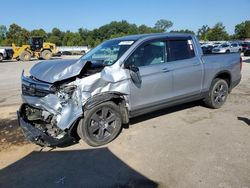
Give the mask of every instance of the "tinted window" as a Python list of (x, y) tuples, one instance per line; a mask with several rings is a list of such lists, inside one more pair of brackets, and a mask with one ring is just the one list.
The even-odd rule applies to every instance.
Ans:
[(130, 62), (136, 66), (140, 67), (141, 66), (145, 66), (159, 64), (164, 63), (165, 55), (165, 42), (153, 42), (146, 44), (136, 49), (134, 53), (132, 54), (128, 60), (128, 62)]
[(230, 46), (226, 44), (222, 44), (221, 47), (224, 48), (228, 47)]
[(192, 40), (184, 39), (180, 40), (169, 40), (167, 43), (167, 49), (168, 55), (167, 57), (168, 61), (173, 61), (187, 59), (191, 58), (195, 56), (194, 49), (193, 45)]

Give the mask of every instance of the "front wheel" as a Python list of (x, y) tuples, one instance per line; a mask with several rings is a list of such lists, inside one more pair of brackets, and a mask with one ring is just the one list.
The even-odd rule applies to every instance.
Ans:
[(210, 107), (211, 108), (217, 109), (221, 107), (225, 102), (227, 98), (229, 89), (228, 87), (228, 83), (225, 80), (217, 78), (215, 79), (214, 79), (211, 85), (209, 93), (207, 97), (204, 102), (205, 102), (206, 106)]
[(92, 146), (99, 146), (104, 145), (112, 141), (120, 132), (122, 125), (122, 118), (120, 110), (118, 106), (112, 102), (105, 102), (103, 103), (98, 105), (89, 110), (88, 110), (84, 113), (84, 117), (80, 124), (79, 123), (77, 131), (79, 136), (79, 137), (83, 139), (86, 143)]

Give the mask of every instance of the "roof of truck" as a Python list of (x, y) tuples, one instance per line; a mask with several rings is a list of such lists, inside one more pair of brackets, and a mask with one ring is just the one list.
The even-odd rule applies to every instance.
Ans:
[(117, 38), (115, 39), (124, 40), (136, 40), (149, 38), (162, 37), (188, 37), (193, 36), (193, 34), (183, 33), (152, 33), (148, 34), (144, 34), (130, 35), (122, 37)]

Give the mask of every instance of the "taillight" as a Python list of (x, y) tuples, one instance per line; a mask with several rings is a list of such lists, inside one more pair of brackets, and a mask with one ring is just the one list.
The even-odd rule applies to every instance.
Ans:
[(240, 70), (242, 70), (242, 57), (240, 57)]

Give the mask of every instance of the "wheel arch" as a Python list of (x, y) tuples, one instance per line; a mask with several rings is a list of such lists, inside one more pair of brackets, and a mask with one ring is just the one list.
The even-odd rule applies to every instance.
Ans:
[(219, 78), (224, 80), (228, 83), (228, 87), (231, 88), (232, 82), (232, 77), (230, 72), (225, 70), (226, 71), (221, 71), (216, 74), (212, 80), (210, 84), (210, 87), (214, 79)]
[(124, 124), (128, 124), (129, 122), (129, 115), (127, 105), (126, 106), (127, 101), (125, 96), (128, 95), (123, 93), (117, 92), (103, 92), (105, 93), (100, 93), (95, 95), (87, 100), (87, 101), (83, 107), (83, 112), (86, 110), (93, 108), (95, 106), (100, 104), (104, 102), (111, 101), (115, 103), (115, 104), (119, 106), (121, 112), (122, 118), (122, 123)]

